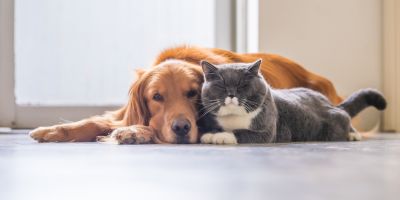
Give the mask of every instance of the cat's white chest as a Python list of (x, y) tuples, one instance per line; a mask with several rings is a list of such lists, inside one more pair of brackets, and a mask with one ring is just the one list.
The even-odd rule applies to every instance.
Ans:
[(243, 106), (230, 105), (226, 105), (221, 107), (218, 112), (217, 115), (216, 119), (219, 125), (226, 131), (231, 131), (237, 129), (250, 129), (250, 126), (253, 119), (258, 115), (262, 108), (258, 108), (254, 111), (247, 113)]

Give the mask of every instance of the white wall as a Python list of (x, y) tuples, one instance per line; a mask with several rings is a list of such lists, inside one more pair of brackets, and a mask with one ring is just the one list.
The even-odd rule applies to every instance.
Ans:
[[(332, 0), (328, 1), (314, 0), (260, 0), (260, 42), (259, 46), (261, 51), (280, 54), (296, 61), (308, 69), (329, 78), (334, 84), (341, 95), (346, 96), (358, 89), (368, 87), (381, 89), (381, 0)], [(367, 129), (372, 127), (379, 118), (379, 113), (370, 108), (363, 116), (362, 126)]]
[(18, 105), (114, 105), (123, 104), (126, 100), (129, 87), (133, 77), (133, 70), (137, 67), (149, 67), (155, 58), (162, 49), (175, 45), (189, 44), (215, 47), (215, 0), (196, 0), (192, 1), (180, 0), (142, 0), (37, 0), (33, 1), (15, 0), (15, 56), (16, 100)]

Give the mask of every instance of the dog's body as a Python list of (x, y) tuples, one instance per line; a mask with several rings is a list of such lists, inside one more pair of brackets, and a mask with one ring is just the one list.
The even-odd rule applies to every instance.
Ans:
[(39, 127), (30, 133), (31, 137), (42, 142), (65, 142), (94, 141), (97, 136), (104, 136), (114, 131), (112, 135), (119, 143), (197, 143), (198, 137), (196, 122), (199, 105), (199, 95), (203, 77), (199, 63), (202, 59), (214, 64), (238, 62), (253, 62), (260, 58), (264, 60), (260, 71), (273, 88), (282, 88), (305, 87), (315, 90), (325, 95), (335, 105), (340, 103), (342, 99), (337, 93), (331, 82), (325, 78), (310, 72), (292, 61), (277, 55), (263, 54), (240, 54), (220, 49), (211, 49), (185, 46), (164, 50), (157, 58), (152, 68), (145, 72), (138, 72), (139, 78), (131, 86), (129, 102), (120, 109), (100, 116), (96, 116), (76, 122), (46, 127)]

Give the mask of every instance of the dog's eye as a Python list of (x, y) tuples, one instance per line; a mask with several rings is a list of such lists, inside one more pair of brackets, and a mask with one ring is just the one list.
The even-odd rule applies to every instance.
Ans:
[(153, 95), (153, 100), (158, 101), (163, 101), (163, 99), (162, 95), (161, 95), (158, 93), (157, 93)]
[(195, 90), (191, 90), (187, 93), (187, 97), (190, 98), (195, 97), (197, 95), (197, 91)]

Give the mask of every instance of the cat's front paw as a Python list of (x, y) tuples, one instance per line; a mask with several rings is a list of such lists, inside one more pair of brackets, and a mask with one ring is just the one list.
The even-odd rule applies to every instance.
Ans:
[(205, 144), (238, 144), (237, 141), (237, 140), (234, 134), (229, 132), (218, 132), (220, 133), (211, 134), (213, 133), (208, 133), (204, 134), (201, 138), (201, 142)]
[(350, 132), (348, 136), (348, 140), (351, 141), (361, 141), (362, 139), (362, 135), (358, 132)]
[(214, 135), (212, 139), (212, 143), (215, 144), (238, 144), (237, 141), (237, 140), (234, 134), (230, 132), (222, 132), (214, 134)]
[(205, 133), (207, 134), (203, 134), (200, 139), (201, 143), (206, 144), (212, 144), (212, 139), (214, 135), (213, 133)]

